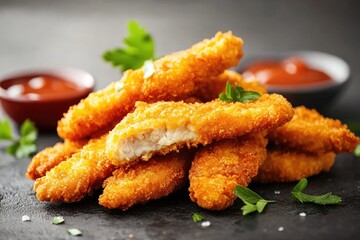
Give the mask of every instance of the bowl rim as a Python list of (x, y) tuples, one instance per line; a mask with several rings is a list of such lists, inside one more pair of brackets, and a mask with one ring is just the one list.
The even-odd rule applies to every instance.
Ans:
[[(317, 92), (328, 89), (335, 88), (348, 82), (351, 78), (351, 72), (349, 64), (343, 59), (338, 56), (332, 54), (319, 51), (307, 50), (291, 50), (287, 51), (272, 51), (250, 55), (245, 57), (236, 68), (238, 72), (242, 73), (245, 68), (252, 63), (257, 61), (264, 60), (282, 60), (286, 58), (291, 57), (298, 56), (303, 60), (310, 66), (317, 69), (323, 71), (329, 75), (332, 76), (334, 81), (326, 83), (314, 83), (302, 85), (295, 86), (273, 85), (267, 85), (265, 84), (269, 92), (288, 93), (308, 93)], [(314, 66), (314, 64), (309, 62), (310, 57), (314, 57), (315, 56), (328, 60), (338, 64), (337, 66), (342, 68), (343, 74), (342, 78), (334, 78), (334, 74), (324, 67), (320, 68), (319, 69), (319, 65)]]
[(93, 76), (88, 72), (84, 70), (78, 68), (70, 67), (33, 67), (35, 68), (20, 69), (22, 70), (8, 72), (0, 75), (0, 82), (2, 82), (14, 78), (31, 75), (42, 75), (40, 74), (57, 76), (67, 81), (69, 81), (81, 87), (81, 90), (76, 92), (72, 94), (65, 94), (61, 96), (60, 95), (55, 98), (50, 98), (46, 99), (40, 98), (30, 98), (26, 96), (10, 96), (4, 88), (0, 86), (0, 99), (8, 100), (15, 102), (26, 102), (30, 103), (43, 102), (59, 102), (71, 99), (82, 97), (86, 94), (88, 94), (93, 91), (95, 84), (95, 80)]

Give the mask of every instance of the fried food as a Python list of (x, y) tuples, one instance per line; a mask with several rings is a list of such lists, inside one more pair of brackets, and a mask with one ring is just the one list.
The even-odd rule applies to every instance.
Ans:
[(128, 113), (132, 110), (136, 101), (155, 102), (159, 100), (181, 100), (193, 95), (200, 83), (208, 80), (210, 77), (218, 75), (231, 66), (236, 66), (242, 56), (242, 40), (232, 35), (231, 32), (224, 33), (218, 32), (214, 38), (210, 39), (206, 39), (187, 50), (168, 55), (154, 62), (154, 66), (155, 72), (148, 78), (144, 79), (144, 72), (143, 68), (134, 71), (130, 70), (124, 73), (122, 79), (111, 84), (103, 90), (90, 94), (87, 98), (82, 100), (78, 105), (72, 106), (64, 116), (58, 123), (58, 135), (64, 139), (81, 139), (91, 137), (99, 131), (109, 130), (117, 123)]
[(34, 185), (34, 190), (38, 199), (41, 201), (48, 201), (55, 202), (59, 201), (64, 202), (77, 202), (84, 198), (87, 195), (91, 195), (94, 189), (101, 187), (103, 181), (111, 175), (115, 168), (107, 157), (105, 151), (106, 136), (101, 137), (101, 138), (90, 140), (79, 152), (74, 154), (68, 159), (62, 162), (57, 166), (47, 172), (45, 176), (37, 179)]
[(327, 172), (333, 166), (336, 154), (332, 152), (324, 153), (316, 154), (318, 153), (308, 153), (291, 150), (281, 149), (277, 149), (273, 150), (268, 150), (267, 157), (266, 161), (261, 165), (259, 171), (258, 175), (254, 179), (254, 181), (263, 183), (276, 182), (285, 182), (298, 181), (304, 178), (316, 175), (322, 172)]
[(268, 136), (267, 136), (270, 141), (275, 143), (276, 145), (285, 146), (301, 151), (320, 154), (321, 153), (333, 152), (337, 153), (346, 152), (353, 152), (356, 146), (359, 142), (359, 138), (354, 135), (347, 127), (346, 125), (337, 120), (326, 118), (321, 115), (315, 110), (311, 110), (302, 106), (300, 107), (296, 107), (294, 111), (294, 116), (292, 120), (284, 125), (269, 132)]
[(259, 167), (266, 158), (266, 148), (267, 140), (260, 134), (255, 134), (235, 139), (229, 139), (216, 142), (206, 146), (198, 151), (192, 164), (189, 175), (190, 185), (189, 190), (191, 200), (197, 203), (200, 207), (211, 210), (222, 210), (232, 205), (237, 197), (232, 193), (236, 185), (247, 186), (251, 181), (253, 177), (257, 175)]
[(87, 141), (83, 140), (81, 141), (77, 141), (65, 140), (64, 143), (59, 142), (52, 147), (48, 147), (36, 154), (32, 159), (27, 169), (26, 177), (35, 180), (38, 178), (45, 176), (46, 172), (47, 172), (56, 166), (61, 162), (67, 159), (77, 152), (85, 145)]
[(266, 86), (262, 84), (254, 79), (250, 80), (245, 80), (242, 75), (234, 71), (226, 70), (222, 74), (213, 77), (206, 81), (202, 83), (195, 94), (195, 96), (204, 102), (207, 102), (215, 99), (219, 97), (219, 94), (225, 91), (226, 83), (229, 81), (233, 86), (235, 85), (243, 87), (247, 91), (255, 91), (261, 94), (265, 94), (267, 91)]
[(179, 153), (173, 153), (163, 156), (155, 156), (149, 161), (145, 162), (141, 161), (133, 166), (126, 168), (122, 167), (114, 171), (113, 176), (108, 178), (103, 184), (104, 190), (99, 199), (100, 206), (101, 205), (108, 208), (117, 208), (124, 211), (136, 204), (148, 202), (150, 200), (157, 199), (168, 195), (174, 191), (184, 186), (187, 182), (188, 171), (190, 167), (193, 155), (190, 151), (182, 151)]
[(153, 104), (137, 103), (137, 107), (135, 111), (129, 114), (109, 133), (106, 146), (108, 155), (114, 165), (119, 165), (139, 159), (148, 160), (155, 153), (165, 154), (171, 151), (180, 149), (185, 146), (196, 146), (199, 144), (206, 145), (210, 143), (214, 140), (218, 140), (237, 137), (252, 133), (257, 133), (267, 129), (277, 127), (282, 125), (291, 119), (293, 115), (293, 110), (291, 104), (284, 98), (280, 95), (274, 94), (270, 95), (266, 94), (254, 101), (245, 103), (238, 102), (232, 103), (225, 103), (219, 100), (215, 100), (207, 103), (201, 103), (187, 104), (183, 102), (158, 102)]

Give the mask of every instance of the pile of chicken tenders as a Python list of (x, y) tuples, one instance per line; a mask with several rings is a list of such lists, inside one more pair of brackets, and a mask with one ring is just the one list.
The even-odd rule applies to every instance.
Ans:
[[(238, 73), (227, 69), (237, 66), (242, 56), (243, 41), (230, 32), (224, 33), (219, 32), (211, 39), (206, 39), (196, 44), (189, 49), (171, 54), (154, 61), (154, 72), (149, 76), (144, 77), (144, 69), (128, 70), (120, 80), (99, 91), (92, 93), (78, 104), (71, 107), (58, 123), (58, 134), (64, 141), (41, 151), (34, 156), (28, 167), (26, 176), (35, 180), (34, 190), (39, 201), (64, 202), (78, 202), (88, 195), (92, 195), (96, 189), (103, 188), (98, 203), (107, 208), (127, 209), (134, 205), (163, 197), (189, 184), (190, 199), (204, 209), (221, 210), (233, 205), (236, 197), (233, 193), (235, 185), (247, 186), (251, 181), (264, 182), (284, 182), (295, 181), (330, 170), (338, 153), (353, 151), (360, 140), (339, 121), (323, 117), (316, 111), (301, 107), (294, 108), (282, 95), (266, 93), (266, 87), (255, 80), (247, 81)], [(219, 94), (224, 92), (227, 81), (246, 90), (261, 93), (261, 98), (246, 102), (224, 102), (219, 99)]]

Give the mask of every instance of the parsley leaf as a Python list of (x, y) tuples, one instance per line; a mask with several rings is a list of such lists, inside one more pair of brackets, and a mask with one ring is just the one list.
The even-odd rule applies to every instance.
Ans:
[(6, 152), (11, 155), (15, 156), (17, 158), (23, 158), (29, 156), (36, 151), (36, 146), (35, 142), (38, 134), (37, 130), (33, 123), (29, 120), (25, 120), (25, 122), (21, 125), (20, 130), (20, 139), (13, 139), (11, 131), (10, 123), (9, 123), (8, 119), (3, 119), (5, 120), (0, 121), (0, 140), (9, 140), (13, 142), (6, 148)]
[(246, 215), (252, 212), (258, 211), (256, 212), (261, 213), (262, 213), (265, 207), (268, 203), (271, 203), (275, 201), (270, 200), (266, 200), (256, 193), (248, 188), (239, 185), (235, 187), (234, 194), (243, 201), (245, 205), (240, 209), (243, 211), (243, 215)]
[(342, 200), (341, 197), (334, 195), (331, 193), (327, 193), (323, 195), (310, 195), (302, 193), (302, 192), (307, 186), (308, 182), (306, 178), (304, 178), (296, 185), (292, 191), (292, 193), (293, 197), (297, 199), (302, 203), (309, 202), (309, 203), (313, 203), (321, 205), (336, 204), (340, 204)]
[(350, 131), (351, 131), (357, 134), (360, 134), (360, 124), (359, 124), (356, 122), (348, 122), (347, 125)]
[(197, 213), (194, 213), (192, 216), (192, 218), (194, 222), (198, 222), (204, 220), (205, 218), (205, 217)]
[(115, 67), (119, 67), (121, 71), (125, 71), (129, 69), (137, 69), (143, 66), (146, 60), (154, 59), (155, 45), (152, 37), (146, 30), (146, 29), (141, 27), (138, 23), (134, 21), (130, 21), (128, 24), (129, 35), (123, 40), (125, 44), (125, 48), (116, 48), (112, 50), (105, 51), (102, 56), (104, 60), (111, 63)]
[(8, 119), (6, 118), (2, 120), (0, 120), (0, 140), (12, 140), (13, 138), (12, 136), (10, 123)]
[(228, 81), (226, 84), (225, 92), (224, 93), (220, 93), (219, 98), (221, 101), (226, 102), (249, 102), (257, 99), (261, 97), (261, 96), (258, 92), (250, 91), (245, 91), (242, 87), (238, 86), (233, 87), (231, 83)]

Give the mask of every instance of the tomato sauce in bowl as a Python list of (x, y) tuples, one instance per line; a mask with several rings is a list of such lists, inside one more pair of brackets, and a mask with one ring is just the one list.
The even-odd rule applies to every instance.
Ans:
[(328, 74), (320, 70), (311, 67), (307, 64), (300, 58), (295, 57), (291, 57), (281, 61), (261, 61), (248, 66), (243, 74), (245, 78), (255, 78), (262, 83), (268, 85), (296, 86), (303, 85), (320, 84), (325, 83), (330, 83), (334, 82)]
[(270, 52), (248, 57), (243, 60), (238, 67), (238, 71), (243, 74), (245, 79), (255, 79), (266, 85), (269, 93), (277, 93), (282, 95), (288, 99), (294, 106), (304, 105), (309, 108), (324, 109), (331, 107), (332, 103), (340, 94), (350, 80), (350, 67), (344, 60), (334, 55), (326, 53), (314, 51), (289, 51), (287, 52)]
[(47, 69), (43, 69), (24, 71), (6, 75), (0, 78), (0, 99), (3, 110), (19, 125), (28, 118), (41, 130), (55, 130), (57, 123), (69, 107), (77, 103), (88, 95), (93, 90), (94, 84), (94, 78), (88, 73), (79, 69), (69, 68), (61, 68)]

